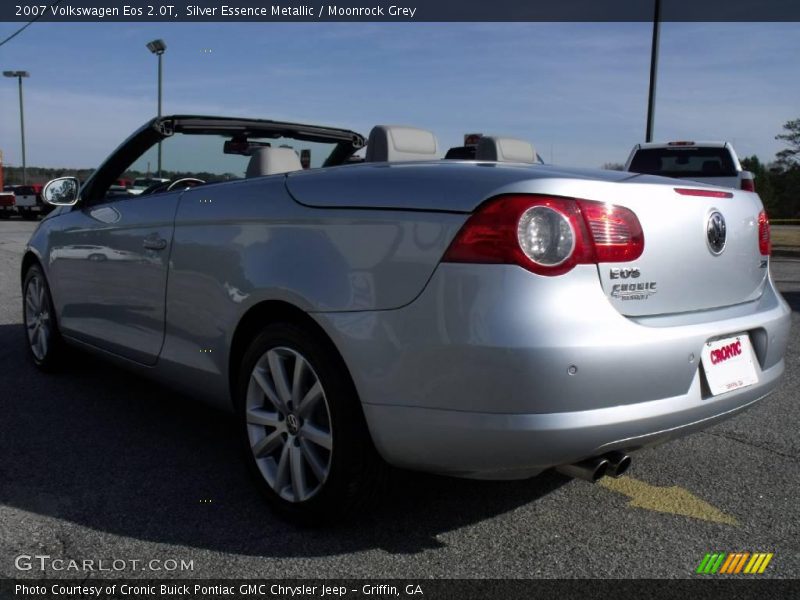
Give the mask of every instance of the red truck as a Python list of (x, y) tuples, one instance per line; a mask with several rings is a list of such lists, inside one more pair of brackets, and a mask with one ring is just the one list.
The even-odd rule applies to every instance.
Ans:
[(15, 202), (15, 195), (13, 192), (4, 190), (0, 192), (0, 218), (7, 218), (16, 213)]

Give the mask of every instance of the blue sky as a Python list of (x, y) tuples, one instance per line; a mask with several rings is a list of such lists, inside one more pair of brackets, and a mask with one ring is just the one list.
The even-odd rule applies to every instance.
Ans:
[[(36, 166), (95, 167), (123, 138), (156, 113), (156, 60), (143, 45), (158, 36), (166, 41), (164, 112), (249, 116), (350, 127), (365, 134), (377, 123), (408, 124), (434, 130), (443, 148), (460, 144), (462, 133), (476, 131), (531, 139), (546, 162), (595, 168), (606, 162), (624, 162), (633, 144), (644, 139), (651, 28), (649, 23), (513, 23), (509, 24), (343, 23), (202, 23), (37, 23), (0, 49), (0, 69), (28, 69), (32, 77), (25, 81), (27, 164)], [(773, 139), (785, 121), (800, 117), (800, 78), (796, 67), (800, 49), (800, 23), (667, 24), (663, 24), (655, 139), (726, 139), (735, 143), (740, 156), (755, 154), (769, 161), (782, 146)], [(16, 81), (4, 78), (0, 80), (0, 145), (7, 164), (19, 164), (20, 152)], [(0, 22), (0, 40), (20, 25)]]

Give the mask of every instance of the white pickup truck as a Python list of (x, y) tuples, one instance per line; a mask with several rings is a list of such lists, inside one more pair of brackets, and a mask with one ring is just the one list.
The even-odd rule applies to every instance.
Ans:
[(27, 185), (14, 185), (6, 186), (4, 190), (13, 192), (15, 196), (15, 207), (17, 212), (25, 219), (33, 219), (40, 215), (46, 214), (53, 210), (55, 207), (44, 202), (42, 198), (41, 193), (43, 186), (40, 184), (29, 184)]
[(749, 171), (743, 170), (736, 154), (730, 143), (721, 141), (711, 142), (675, 141), (666, 143), (648, 143), (635, 145), (625, 166), (625, 171), (691, 180), (703, 183), (755, 192), (754, 175)]

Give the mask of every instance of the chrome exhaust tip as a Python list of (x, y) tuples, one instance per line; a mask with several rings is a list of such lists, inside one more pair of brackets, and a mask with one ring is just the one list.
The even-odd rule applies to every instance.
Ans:
[(623, 475), (627, 471), (631, 464), (631, 460), (630, 456), (623, 452), (614, 452), (604, 455), (608, 462), (608, 468), (606, 474), (611, 477), (617, 478)]
[(556, 469), (559, 473), (570, 477), (577, 478), (594, 483), (606, 475), (609, 465), (609, 461), (604, 457), (593, 457), (573, 464), (557, 466)]

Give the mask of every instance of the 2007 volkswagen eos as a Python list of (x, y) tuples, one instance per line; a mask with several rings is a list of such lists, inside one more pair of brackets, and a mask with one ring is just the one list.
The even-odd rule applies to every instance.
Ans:
[[(386, 465), (475, 478), (525, 478), (552, 467), (589, 480), (623, 473), (630, 461), (628, 453), (701, 429), (753, 405), (775, 389), (784, 370), (790, 311), (769, 278), (770, 227), (757, 194), (632, 173), (559, 168), (538, 164), (531, 144), (511, 138), (482, 137), (477, 148), (458, 148), (450, 155), (474, 156), (474, 160), (440, 160), (435, 135), (415, 128), (377, 126), (367, 139), (352, 131), (263, 120), (171, 115), (148, 122), (117, 149), (83, 186), (70, 177), (51, 181), (43, 194), (60, 207), (43, 220), (29, 242), (22, 264), (24, 316), (32, 358), (43, 370), (57, 366), (64, 343), (83, 346), (238, 413), (248, 463), (267, 500), (281, 513), (304, 521), (337, 518), (367, 500)], [(128, 170), (158, 175), (151, 187), (136, 195), (113, 184)], [(366, 145), (365, 161), (355, 156)]]

